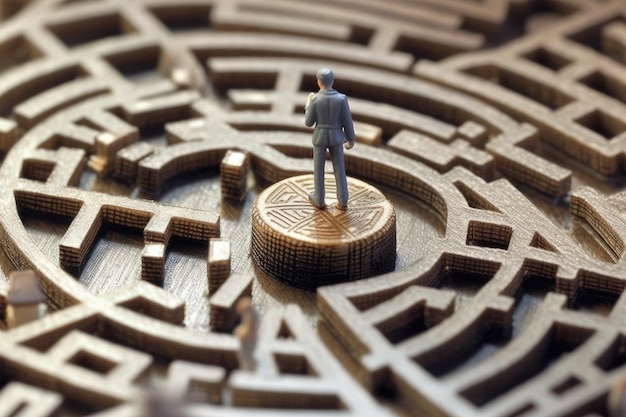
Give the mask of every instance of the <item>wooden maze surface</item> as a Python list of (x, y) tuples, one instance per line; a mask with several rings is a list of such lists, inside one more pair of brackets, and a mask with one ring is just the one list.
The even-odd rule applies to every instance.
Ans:
[[(0, 3), (0, 190), (0, 299), (4, 305), (11, 270), (35, 269), (52, 312), (38, 321), (8, 329), (2, 315), (0, 334), (0, 416), (146, 416), (146, 397), (170, 397), (174, 415), (201, 416), (607, 416), (606, 397), (614, 381), (626, 374), (626, 178), (626, 5), (623, 0), (340, 0), (40, 0), (5, 0)], [(373, 184), (393, 202), (397, 217), (397, 269), (389, 274), (306, 292), (276, 281), (254, 267), (250, 254), (250, 219), (254, 198), (267, 186), (291, 176), (311, 173), (311, 131), (303, 126), (303, 106), (321, 65), (334, 69), (337, 89), (348, 94), (359, 143), (345, 155), (348, 175)], [(250, 292), (261, 317), (254, 373), (238, 370), (239, 340), (231, 334), (236, 300)], [(219, 164), (228, 150), (246, 151), (250, 161), (247, 196), (242, 202), (221, 199)], [(210, 254), (211, 243), (232, 251)]]

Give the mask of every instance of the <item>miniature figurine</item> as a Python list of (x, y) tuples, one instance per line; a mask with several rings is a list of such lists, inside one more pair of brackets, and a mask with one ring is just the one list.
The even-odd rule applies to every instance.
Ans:
[(309, 199), (314, 206), (320, 209), (325, 208), (324, 171), (327, 148), (330, 153), (336, 182), (338, 203), (336, 207), (343, 210), (347, 209), (348, 199), (348, 192), (344, 161), (343, 148), (344, 142), (346, 149), (351, 149), (355, 142), (355, 136), (352, 118), (346, 96), (333, 89), (334, 77), (333, 73), (330, 69), (322, 68), (316, 74), (317, 82), (320, 89), (318, 93), (310, 93), (305, 106), (305, 125), (309, 127), (316, 125), (313, 135), (314, 155), (314, 192), (309, 195)]
[(32, 270), (12, 271), (9, 276), (9, 288), (7, 296), (7, 319), (8, 327), (10, 328), (36, 320), (42, 317), (46, 314), (47, 308), (44, 302), (44, 297), (35, 274)]
[(237, 312), (241, 317), (241, 323), (235, 330), (235, 335), (240, 339), (241, 345), (239, 355), (240, 369), (246, 371), (253, 372), (256, 368), (256, 361), (254, 357), (254, 352), (256, 347), (259, 316), (257, 311), (253, 304), (250, 297), (242, 297), (237, 303), (236, 308)]

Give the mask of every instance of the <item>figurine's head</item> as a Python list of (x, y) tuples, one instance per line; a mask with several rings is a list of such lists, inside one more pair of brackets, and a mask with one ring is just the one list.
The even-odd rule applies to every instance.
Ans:
[(334, 80), (334, 76), (333, 71), (327, 68), (323, 68), (319, 70), (318, 70), (316, 74), (317, 79), (319, 87), (327, 89), (332, 87)]

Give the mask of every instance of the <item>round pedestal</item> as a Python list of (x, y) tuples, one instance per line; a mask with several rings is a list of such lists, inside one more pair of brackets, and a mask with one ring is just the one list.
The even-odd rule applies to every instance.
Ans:
[(349, 200), (347, 211), (336, 207), (336, 190), (334, 177), (330, 175), (325, 176), (326, 208), (321, 210), (314, 207), (308, 199), (308, 194), (314, 190), (313, 175), (304, 175), (286, 179), (275, 184), (263, 191), (255, 201), (252, 212), (252, 256), (257, 265), (269, 275), (302, 288), (313, 289), (319, 286), (360, 279), (394, 270), (396, 255), (396, 217), (394, 208), (381, 192), (369, 184), (353, 178), (348, 178)]

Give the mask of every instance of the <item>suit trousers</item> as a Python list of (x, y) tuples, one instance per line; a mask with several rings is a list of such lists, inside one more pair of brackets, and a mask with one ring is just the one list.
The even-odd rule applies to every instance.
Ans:
[(314, 176), (315, 198), (317, 205), (323, 205), (325, 196), (324, 177), (324, 172), (326, 156), (326, 148), (330, 152), (336, 183), (338, 204), (347, 206), (348, 200), (348, 193), (343, 150), (343, 144), (328, 147), (320, 146), (314, 146)]

